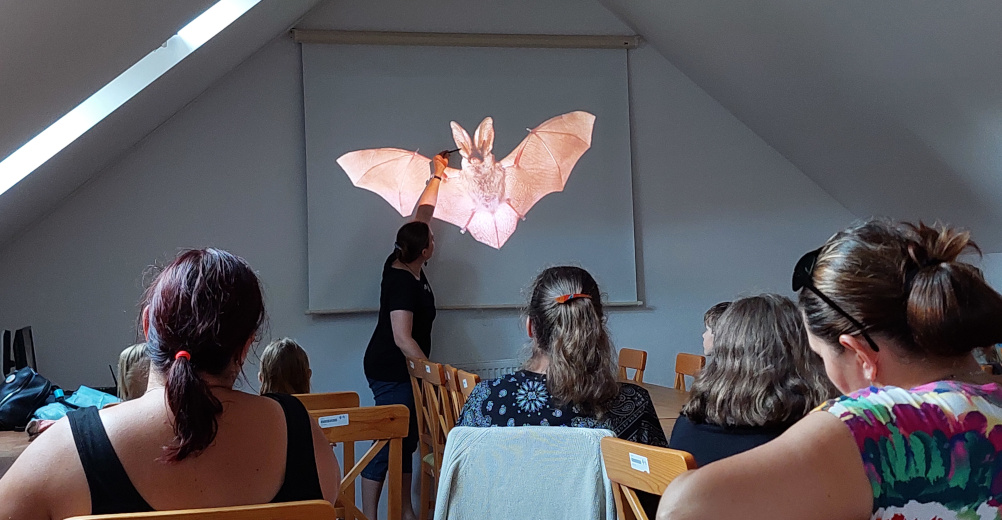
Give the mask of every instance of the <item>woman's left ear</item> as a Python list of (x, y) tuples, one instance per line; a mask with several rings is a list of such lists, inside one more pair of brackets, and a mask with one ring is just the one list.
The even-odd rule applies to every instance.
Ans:
[(878, 360), (879, 356), (877, 352), (873, 350), (869, 343), (859, 337), (847, 334), (843, 334), (839, 338), (840, 345), (853, 352), (857, 363), (860, 367), (862, 376), (871, 383), (876, 382), (879, 376), (878, 371)]
[(149, 340), (148, 329), (149, 331), (149, 307), (147, 306), (143, 308), (142, 315), (142, 324), (144, 336), (144, 340), (147, 341)]
[(531, 323), (531, 319), (527, 317), (526, 320), (526, 330), (527, 334), (530, 339), (534, 337)]

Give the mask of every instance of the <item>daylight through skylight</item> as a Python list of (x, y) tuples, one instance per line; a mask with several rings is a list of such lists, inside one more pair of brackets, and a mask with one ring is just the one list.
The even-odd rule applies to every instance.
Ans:
[(261, 0), (220, 0), (181, 29), (163, 45), (154, 50), (6, 158), (0, 162), (0, 195), (6, 191), (75, 140), (181, 61), (257, 4)]

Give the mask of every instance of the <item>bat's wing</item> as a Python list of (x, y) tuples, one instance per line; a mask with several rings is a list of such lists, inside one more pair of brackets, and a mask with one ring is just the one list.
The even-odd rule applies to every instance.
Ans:
[(363, 188), (378, 194), (388, 202), (403, 216), (410, 215), (428, 180), (430, 159), (411, 151), (393, 148), (383, 148), (353, 151), (342, 155), (337, 161), (347, 174), (355, 186)]
[(549, 119), (533, 129), (514, 151), (501, 161), (506, 173), (506, 191), (508, 203), (518, 216), (523, 218), (532, 206), (547, 194), (562, 191), (574, 165), (590, 147), (595, 115), (582, 111), (575, 111)]
[(448, 176), (441, 185), (434, 217), (457, 226), (463, 233), (467, 231), (478, 241), (497, 249), (501, 247), (514, 231), (519, 217), (517, 213), (506, 203), (498, 207), (493, 213), (481, 206), (469, 195), (470, 191), (465, 180), (459, 174), (459, 170), (446, 171)]

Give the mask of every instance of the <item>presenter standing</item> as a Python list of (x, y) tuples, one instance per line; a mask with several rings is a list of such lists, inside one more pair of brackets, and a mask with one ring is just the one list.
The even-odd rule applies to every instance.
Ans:
[[(412, 459), (418, 443), (415, 402), (404, 357), (426, 359), (431, 349), (431, 331), (436, 312), (433, 292), (422, 268), (434, 253), (434, 236), (429, 226), (437, 201), (439, 189), (448, 161), (449, 152), (443, 152), (433, 157), (432, 175), (418, 202), (418, 208), (414, 220), (402, 226), (397, 233), (394, 252), (385, 261), (382, 272), (378, 321), (364, 356), (364, 371), (377, 405), (404, 404), (410, 411), (409, 435), (403, 441), (403, 468), (402, 507), (404, 520), (411, 520), (415, 517), (411, 501)], [(368, 518), (377, 519), (378, 503), (388, 468), (388, 446), (383, 448), (362, 472), (362, 500), (363, 512)]]

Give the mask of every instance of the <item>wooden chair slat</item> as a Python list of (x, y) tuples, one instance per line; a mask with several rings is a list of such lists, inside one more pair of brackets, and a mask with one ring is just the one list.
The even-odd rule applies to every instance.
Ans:
[(334, 506), (325, 500), (310, 500), (312, 501), (291, 502), (275, 504), (252, 505), (217, 508), (208, 508), (171, 511), (163, 511), (102, 515), (90, 515), (73, 517), (67, 520), (123, 520), (138, 519), (183, 520), (199, 519), (208, 520), (333, 520), (337, 518)]

